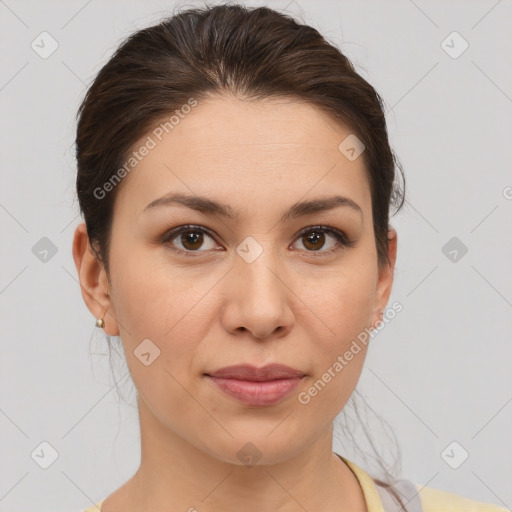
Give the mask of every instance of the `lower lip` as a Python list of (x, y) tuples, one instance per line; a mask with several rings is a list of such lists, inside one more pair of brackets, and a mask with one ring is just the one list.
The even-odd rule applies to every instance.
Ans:
[(302, 379), (300, 378), (292, 378), (258, 382), (252, 381), (234, 379), (222, 378), (208, 376), (223, 392), (232, 397), (247, 405), (258, 406), (272, 405), (277, 403), (289, 395)]

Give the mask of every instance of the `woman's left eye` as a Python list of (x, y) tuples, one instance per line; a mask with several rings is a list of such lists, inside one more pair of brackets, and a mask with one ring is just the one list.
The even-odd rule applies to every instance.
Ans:
[[(218, 246), (209, 230), (199, 226), (185, 225), (172, 230), (165, 235), (162, 241), (163, 243), (172, 245), (174, 250), (187, 256), (197, 256), (193, 253), (205, 252), (209, 249), (213, 249)], [(352, 247), (356, 242), (349, 240), (345, 234), (337, 229), (325, 226), (315, 226), (304, 229), (300, 232), (297, 240), (301, 242), (306, 252), (322, 255), (333, 253), (343, 247)], [(321, 250), (329, 239), (331, 237), (331, 242), (326, 250)], [(209, 247), (204, 248), (204, 242), (210, 240)], [(177, 247), (173, 242), (176, 238), (181, 247)]]
[[(343, 247), (351, 247), (356, 243), (350, 239), (342, 232), (336, 229), (325, 226), (315, 226), (303, 230), (299, 235), (298, 240), (302, 241), (302, 245), (306, 248), (307, 252), (317, 252), (323, 255), (332, 253)], [(326, 242), (326, 234), (334, 240), (329, 246), (327, 250), (319, 250)]]

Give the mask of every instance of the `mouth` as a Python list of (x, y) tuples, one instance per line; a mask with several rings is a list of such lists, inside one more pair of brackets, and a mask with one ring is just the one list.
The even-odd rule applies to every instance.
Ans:
[(285, 399), (297, 386), (306, 375), (302, 372), (283, 365), (273, 364), (259, 368), (249, 365), (240, 365), (227, 367), (204, 375), (215, 384), (218, 389), (229, 396), (246, 405), (257, 406), (265, 406), (274, 405)]

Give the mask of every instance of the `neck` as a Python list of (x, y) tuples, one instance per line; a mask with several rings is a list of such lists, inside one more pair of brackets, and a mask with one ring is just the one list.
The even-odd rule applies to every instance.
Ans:
[[(197, 512), (205, 511), (212, 512), (241, 509), (247, 512), (258, 512), (265, 510), (276, 512), (294, 512), (308, 510), (323, 512), (336, 510), (367, 511), (363, 494), (357, 479), (350, 469), (332, 450), (332, 424), (311, 444), (303, 450), (284, 460), (271, 465), (259, 466), (236, 465), (222, 460), (186, 440), (186, 433), (181, 436), (171, 431), (157, 419), (147, 407), (143, 400), (139, 400), (139, 411), (141, 430), (141, 463), (137, 472), (122, 489), (123, 509), (127, 511), (146, 510), (166, 512), (170, 509)], [(102, 506), (103, 512), (110, 512), (109, 506)]]

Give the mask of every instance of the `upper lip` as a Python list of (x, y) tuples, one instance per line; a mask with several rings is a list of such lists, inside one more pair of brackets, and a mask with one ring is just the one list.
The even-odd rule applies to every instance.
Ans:
[(260, 368), (247, 364), (236, 365), (223, 368), (206, 374), (209, 376), (214, 377), (253, 381), (267, 381), (280, 379), (301, 378), (304, 376), (303, 372), (281, 364), (269, 364)]

